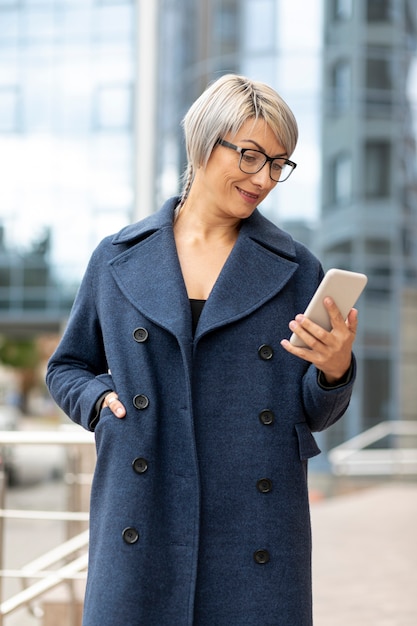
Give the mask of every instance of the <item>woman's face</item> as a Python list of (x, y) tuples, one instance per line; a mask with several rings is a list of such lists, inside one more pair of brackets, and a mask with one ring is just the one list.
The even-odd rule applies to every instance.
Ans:
[[(268, 161), (261, 170), (254, 174), (246, 174), (239, 169), (239, 162), (240, 154), (232, 149), (218, 144), (213, 150), (206, 167), (199, 168), (194, 182), (197, 182), (199, 194), (205, 194), (199, 197), (208, 199), (213, 210), (217, 213), (240, 219), (250, 216), (257, 206), (262, 202), (277, 183), (270, 178), (270, 165)], [(257, 120), (249, 119), (234, 136), (228, 134), (220, 138), (242, 148), (248, 148), (261, 151), (271, 157), (287, 155), (283, 146), (279, 144), (274, 133), (264, 120)]]

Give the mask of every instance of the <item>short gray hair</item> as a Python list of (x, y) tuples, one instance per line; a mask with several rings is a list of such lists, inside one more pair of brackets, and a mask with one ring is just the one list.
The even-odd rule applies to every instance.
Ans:
[(298, 137), (298, 129), (296, 120), (290, 108), (277, 92), (265, 83), (252, 80), (244, 76), (228, 73), (212, 83), (192, 105), (184, 117), (183, 122), (187, 156), (187, 168), (184, 174), (184, 183), (182, 195), (182, 202), (187, 198), (197, 167), (206, 165), (217, 140), (229, 133), (236, 134), (248, 119), (263, 119), (275, 134), (278, 141), (284, 148), (288, 157), (294, 152)]

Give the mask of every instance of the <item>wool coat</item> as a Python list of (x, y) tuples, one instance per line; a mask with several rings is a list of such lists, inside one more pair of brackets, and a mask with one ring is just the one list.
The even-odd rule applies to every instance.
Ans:
[[(242, 223), (238, 239), (205, 305), (194, 336), (188, 299), (177, 255), (173, 232), (173, 214), (177, 199), (171, 199), (157, 213), (104, 240), (93, 253), (75, 301), (65, 333), (48, 366), (47, 383), (53, 397), (71, 419), (96, 433), (97, 461), (91, 496), (89, 567), (83, 626), (310, 626), (312, 622), (311, 591), (311, 539), (307, 483), (307, 460), (320, 452), (311, 431), (321, 431), (340, 418), (348, 406), (353, 380), (334, 388), (321, 387), (316, 367), (284, 351), (279, 340), (289, 336), (288, 322), (303, 311), (322, 277), (322, 266), (310, 252), (256, 211)], [(96, 405), (104, 392), (115, 390), (128, 411), (125, 419), (118, 419), (105, 407), (97, 416)]]

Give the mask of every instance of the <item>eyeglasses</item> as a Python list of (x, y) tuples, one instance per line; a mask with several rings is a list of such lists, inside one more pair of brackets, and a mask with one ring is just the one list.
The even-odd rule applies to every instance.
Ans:
[(270, 157), (261, 151), (248, 148), (242, 148), (222, 139), (218, 139), (217, 144), (234, 150), (240, 154), (239, 163), (239, 167), (241, 171), (247, 174), (254, 174), (258, 172), (269, 162), (270, 166), (270, 178), (276, 182), (283, 182), (287, 180), (298, 164), (284, 157)]

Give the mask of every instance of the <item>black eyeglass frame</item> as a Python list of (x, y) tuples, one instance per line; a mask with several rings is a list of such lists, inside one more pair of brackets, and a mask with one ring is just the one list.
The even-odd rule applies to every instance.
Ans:
[[(251, 148), (242, 148), (223, 139), (219, 138), (215, 144), (232, 149), (240, 154), (239, 163), (238, 165), (240, 170), (244, 173), (249, 174), (255, 174), (262, 170), (266, 163), (270, 162), (269, 173), (270, 177), (274, 182), (281, 183), (286, 181), (291, 175), (294, 170), (297, 166), (297, 164), (283, 156), (281, 157), (271, 157), (267, 155), (262, 151)], [(242, 158), (246, 151), (252, 152), (256, 152), (262, 155), (265, 159), (264, 163), (254, 172), (246, 172), (242, 167)], [(271, 171), (272, 163), (278, 160), (282, 160), (284, 164), (289, 166), (290, 168), (288, 175), (284, 179), (280, 180), (275, 180), (271, 175)]]

